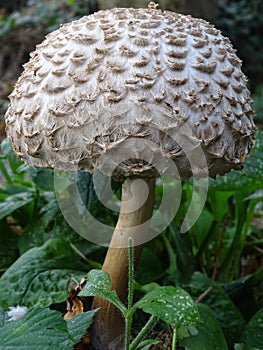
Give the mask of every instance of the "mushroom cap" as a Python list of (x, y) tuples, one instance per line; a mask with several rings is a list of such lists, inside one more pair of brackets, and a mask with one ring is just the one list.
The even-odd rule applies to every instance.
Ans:
[[(241, 61), (237, 56), (228, 38), (224, 37), (214, 26), (201, 19), (149, 7), (148, 9), (118, 8), (98, 12), (64, 25), (48, 35), (32, 54), (10, 97), (11, 102), (6, 114), (6, 131), (16, 153), (29, 165), (35, 167), (50, 167), (68, 171), (83, 170), (92, 172), (97, 169), (118, 179), (135, 175), (148, 176), (155, 175), (157, 162), (161, 158), (174, 162), (181, 177), (188, 178), (194, 173), (188, 156), (198, 147), (206, 157), (207, 169), (203, 170), (204, 165), (200, 164), (198, 172), (200, 176), (208, 174), (213, 177), (227, 172), (233, 168), (240, 169), (252, 145), (252, 137), (256, 129), (253, 121), (254, 113), (251, 107), (250, 93), (246, 87), (247, 80), (241, 70)], [(165, 172), (165, 166), (159, 166), (159, 173)]]

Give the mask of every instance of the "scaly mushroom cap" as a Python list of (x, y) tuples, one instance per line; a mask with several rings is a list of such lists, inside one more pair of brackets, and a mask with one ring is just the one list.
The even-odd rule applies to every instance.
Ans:
[[(32, 54), (10, 97), (11, 103), (6, 114), (6, 131), (16, 153), (29, 165), (35, 167), (52, 167), (69, 171), (81, 169), (91, 172), (97, 168), (109, 175), (114, 167), (114, 177), (125, 177), (134, 174), (149, 175), (153, 170), (157, 148), (164, 158), (173, 159), (181, 176), (185, 178), (191, 176), (192, 172), (184, 145), (188, 144), (187, 149), (200, 145), (206, 157), (209, 175), (223, 174), (233, 168), (239, 170), (252, 145), (252, 136), (255, 131), (250, 94), (246, 86), (246, 78), (241, 71), (241, 63), (228, 39), (206, 21), (175, 13), (151, 8), (146, 9), (118, 8), (99, 12), (64, 25), (60, 29), (50, 33)], [(187, 126), (183, 143), (177, 134), (181, 125)], [(125, 161), (112, 155), (121, 149)], [(132, 139), (133, 143), (126, 142)]]

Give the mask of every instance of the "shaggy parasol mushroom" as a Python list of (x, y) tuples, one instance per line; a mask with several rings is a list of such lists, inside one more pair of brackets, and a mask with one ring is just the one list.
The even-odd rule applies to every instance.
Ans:
[[(6, 131), (16, 153), (29, 165), (35, 167), (49, 167), (69, 171), (84, 170), (92, 173), (96, 169), (123, 181), (122, 206), (117, 225), (102, 268), (110, 274), (113, 287), (125, 303), (127, 290), (127, 251), (126, 246), (129, 235), (133, 237), (135, 244), (135, 259), (137, 263), (141, 254), (140, 235), (147, 235), (146, 225), (141, 225), (151, 218), (153, 207), (156, 170), (154, 163), (155, 150), (148, 149), (147, 153), (151, 158), (145, 162), (143, 147), (136, 147), (136, 140), (147, 140), (158, 148), (163, 158), (172, 159), (177, 168), (181, 178), (189, 178), (193, 173), (186, 153), (179, 141), (178, 131), (183, 123), (189, 132), (184, 134), (183, 145), (187, 144), (189, 152), (198, 143), (206, 157), (207, 169), (198, 169), (199, 177), (208, 173), (211, 177), (228, 172), (233, 168), (240, 169), (252, 145), (252, 137), (255, 131), (250, 94), (246, 86), (246, 79), (241, 70), (241, 64), (228, 38), (222, 36), (220, 32), (204, 20), (159, 9), (154, 3), (150, 3), (148, 9), (118, 8), (99, 12), (64, 25), (60, 29), (50, 33), (32, 54), (10, 97), (11, 103), (6, 114)], [(102, 308), (97, 315), (92, 335), (95, 349), (122, 349), (123, 320), (114, 307), (96, 297), (93, 306)], [(133, 209), (140, 200), (140, 189), (137, 178), (145, 179), (149, 189), (148, 200), (139, 208)], [(114, 151), (122, 148), (129, 158), (124, 154), (125, 161), (111, 164)], [(126, 140), (135, 139), (134, 146), (127, 149)], [(131, 210), (124, 209), (127, 199)]]

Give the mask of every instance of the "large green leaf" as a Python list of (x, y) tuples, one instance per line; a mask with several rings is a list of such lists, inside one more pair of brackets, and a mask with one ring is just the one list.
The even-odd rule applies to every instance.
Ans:
[(241, 335), (242, 329), (245, 322), (241, 314), (230, 298), (219, 284), (210, 279), (210, 278), (199, 272), (193, 274), (190, 284), (191, 291), (191, 295), (197, 298), (206, 291), (209, 291), (202, 300), (202, 302), (210, 307), (214, 312), (220, 324), (229, 343), (232, 343), (238, 339)]
[[(0, 330), (0, 350), (10, 349), (11, 350), (15, 349), (24, 350), (50, 350), (54, 346), (58, 347), (62, 343), (68, 338), (66, 334), (66, 324), (61, 315), (61, 314), (56, 311), (52, 311), (45, 309), (32, 309), (22, 318), (16, 321), (6, 323)], [(64, 348), (66, 349), (70, 349), (69, 345)]]
[(42, 190), (49, 191), (54, 191), (54, 174), (52, 169), (40, 168), (34, 168), (28, 167), (28, 170), (31, 177), (35, 184), (37, 184)]
[(86, 312), (74, 317), (68, 322), (64, 321), (61, 314), (55, 310), (32, 308), (27, 313), (27, 314), (17, 321), (7, 322), (0, 328), (0, 350), (48, 350), (56, 348), (66, 350), (71, 350), (76, 342), (80, 341), (81, 337), (85, 334), (86, 329), (91, 325), (93, 316), (96, 311)]
[[(46, 234), (45, 230), (45, 226), (43, 218), (38, 216), (35, 220), (32, 220), (24, 227), (22, 235), (19, 236), (18, 242), (18, 246), (20, 254), (21, 255), (25, 253), (28, 250), (35, 247), (40, 246), (44, 243), (44, 237), (48, 235)], [(49, 238), (51, 238), (50, 235)]]
[(144, 296), (143, 298), (136, 303), (136, 306), (140, 308), (145, 312), (150, 314), (156, 316), (161, 319), (165, 322), (177, 326), (175, 327), (184, 326), (189, 326), (197, 323), (199, 319), (199, 315), (196, 306), (193, 301), (191, 297), (187, 292), (182, 289), (171, 286), (164, 286), (162, 287), (158, 287)]
[(157, 256), (156, 254), (146, 247), (143, 251), (138, 268), (136, 270), (136, 279), (139, 283), (144, 284), (144, 285), (153, 281), (157, 279), (161, 276), (162, 276), (164, 271), (163, 270), (160, 260)]
[(0, 306), (6, 307), (20, 304), (28, 307), (35, 306), (48, 306), (53, 303), (64, 301), (67, 297), (66, 285), (70, 277), (74, 276), (77, 280), (86, 274), (87, 266), (81, 262), (79, 257), (75, 254), (69, 243), (61, 239), (56, 238), (47, 241), (44, 245), (30, 249), (19, 258), (3, 275), (0, 279)]
[(93, 316), (94, 316), (98, 309), (97, 309), (92, 310), (87, 312), (83, 312), (75, 316), (68, 321), (67, 322), (67, 327), (69, 335), (74, 338), (74, 341), (80, 341), (82, 337), (86, 332), (86, 331), (91, 325), (93, 320)]
[(53, 238), (61, 238), (71, 243), (75, 243), (83, 240), (81, 236), (76, 233), (73, 229), (67, 222), (63, 216), (55, 200), (50, 191), (48, 197), (49, 202), (41, 208), (40, 215), (36, 216), (31, 219), (23, 229), (23, 234), (19, 237), (18, 244), (19, 250), (21, 254), (32, 248), (37, 246), (41, 246), (46, 240)]
[(28, 190), (27, 192), (18, 193), (16, 194), (10, 195), (2, 201), (1, 200), (0, 207), (0, 220), (5, 217), (12, 213), (14, 211), (20, 208), (33, 201), (35, 197), (35, 192), (32, 188), (32, 190)]
[(78, 295), (81, 296), (98, 296), (103, 298), (107, 300), (116, 306), (121, 311), (124, 313), (126, 312), (126, 308), (120, 300), (117, 295), (116, 291), (110, 291), (111, 285), (110, 277), (108, 273), (102, 270), (95, 269), (90, 271), (87, 275), (87, 279), (86, 283), (84, 287)]
[(238, 308), (246, 320), (250, 319), (258, 310), (259, 306), (258, 299), (258, 294), (255, 290), (260, 290), (260, 285), (263, 279), (263, 266), (262, 269), (252, 275), (247, 275), (231, 282), (230, 284), (224, 285), (224, 289), (227, 293), (227, 294)]
[(4, 308), (0, 308), (0, 328), (4, 326), (7, 320), (8, 319), (7, 314)]
[(179, 345), (184, 346), (186, 350), (226, 350), (228, 349), (224, 335), (220, 327), (220, 325), (213, 312), (210, 308), (205, 305), (198, 304), (198, 309), (200, 316), (200, 322), (196, 326), (197, 334), (185, 338), (179, 341)]
[(244, 341), (248, 348), (249, 349), (255, 348), (256, 349), (263, 349), (263, 308), (257, 312), (250, 320), (246, 327), (245, 328), (244, 337)]
[(241, 172), (233, 170), (229, 173), (223, 176), (218, 176), (215, 180), (211, 180), (210, 186), (213, 188), (224, 191), (239, 190), (244, 191), (242, 190), (250, 191), (260, 189), (262, 189), (263, 179), (263, 131), (258, 131), (256, 134), (256, 140), (251, 152), (247, 158), (244, 164), (244, 168)]

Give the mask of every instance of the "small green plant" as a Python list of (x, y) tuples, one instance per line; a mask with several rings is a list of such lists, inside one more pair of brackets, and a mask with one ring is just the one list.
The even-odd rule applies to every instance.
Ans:
[[(142, 341), (145, 337), (155, 325), (159, 319), (173, 326), (173, 346), (172, 350), (175, 350), (176, 344), (176, 332), (179, 327), (189, 327), (195, 325), (199, 319), (197, 308), (189, 294), (182, 289), (171, 286), (157, 287), (145, 295), (140, 300), (133, 304), (134, 285), (133, 254), (132, 242), (130, 238), (129, 243), (129, 283), (127, 308), (119, 299), (115, 291), (110, 290), (111, 284), (109, 275), (105, 271), (99, 270), (91, 270), (87, 276), (87, 282), (79, 295), (82, 296), (98, 296), (103, 298), (114, 304), (121, 312), (125, 320), (125, 350), (143, 349), (143, 346), (155, 344), (154, 340)], [(151, 315), (147, 322), (131, 343), (131, 328), (134, 313), (138, 308)]]

